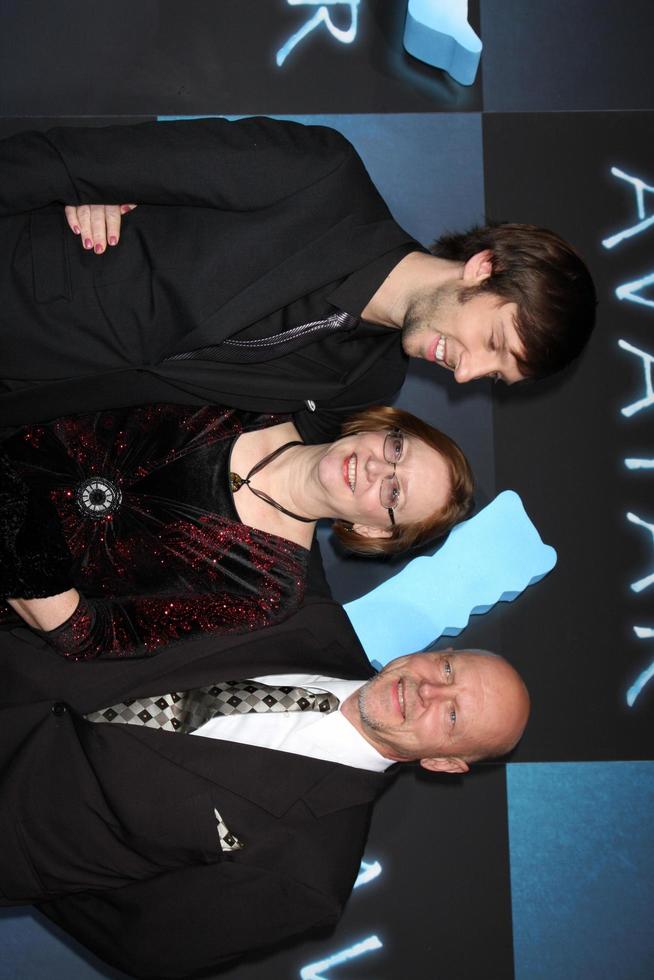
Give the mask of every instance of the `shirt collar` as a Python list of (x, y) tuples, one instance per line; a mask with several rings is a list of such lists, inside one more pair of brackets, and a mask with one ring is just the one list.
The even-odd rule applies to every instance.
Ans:
[(326, 295), (327, 300), (336, 307), (354, 316), (359, 316), (372, 297), (396, 265), (405, 257), (412, 252), (421, 250), (420, 246), (413, 242), (395, 248), (350, 274)]
[(310, 689), (314, 687), (330, 691), (339, 698), (339, 709), (328, 714), (304, 713), (301, 736), (302, 752), (308, 756), (325, 759), (345, 765), (377, 772), (383, 772), (394, 764), (393, 760), (385, 758), (369, 743), (347, 719), (340, 709), (349, 695), (357, 691), (366, 681), (335, 678), (316, 675), (300, 678), (296, 675), (269, 675), (255, 679), (276, 685), (291, 684), (300, 684)]

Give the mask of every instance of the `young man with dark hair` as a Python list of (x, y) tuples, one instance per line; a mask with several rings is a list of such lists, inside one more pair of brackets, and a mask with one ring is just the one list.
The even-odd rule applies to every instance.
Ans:
[(549, 230), (526, 224), (503, 223), (472, 228), (466, 233), (442, 235), (431, 247), (432, 254), (439, 258), (464, 264), (482, 251), (491, 254), (491, 274), (479, 285), (461, 289), (460, 299), (464, 303), (481, 294), (492, 295), (501, 303), (515, 304), (514, 326), (524, 354), (517, 359), (518, 368), (525, 377), (532, 379), (543, 378), (561, 369), (579, 355), (588, 340), (594, 326), (596, 299), (594, 285), (585, 265), (571, 245)]
[[(363, 406), (387, 402), (404, 382), (408, 355), (425, 358), (454, 371), (458, 382), (489, 375), (511, 383), (558, 369), (580, 351), (592, 326), (595, 297), (588, 272), (569, 246), (550, 232), (521, 225), (506, 225), (444, 239), (432, 256), (395, 223), (351, 144), (334, 130), (257, 117), (233, 122), (217, 119), (18, 134), (0, 143), (1, 262), (5, 278), (0, 321), (0, 426), (17, 425), (81, 411), (162, 401), (201, 403), (217, 401), (237, 408), (292, 412), (305, 441), (320, 441), (334, 436), (342, 417)], [(139, 205), (119, 227), (126, 200)]]

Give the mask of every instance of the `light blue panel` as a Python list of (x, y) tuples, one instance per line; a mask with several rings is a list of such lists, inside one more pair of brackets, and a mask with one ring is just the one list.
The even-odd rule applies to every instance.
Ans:
[(654, 976), (654, 762), (508, 765), (507, 778), (515, 968), (515, 980), (645, 980)]
[(421, 650), (443, 635), (456, 636), (465, 628), (471, 614), (486, 613), (497, 601), (512, 601), (527, 587), (543, 578), (556, 564), (556, 551), (544, 544), (526, 512), (519, 495), (512, 491), (505, 491), (471, 519), (458, 525), (435, 555), (414, 558), (403, 570), (369, 593), (346, 605), (345, 609), (369, 658), (378, 667), (407, 652)]
[[(5, 910), (0, 913), (0, 980), (123, 980), (124, 974), (102, 965), (88, 953), (88, 958), (74, 941), (68, 942), (58, 930), (45, 924), (45, 920), (27, 911)], [(98, 962), (97, 968), (92, 962)]]
[[(359, 151), (372, 178), (399, 224), (423, 244), (429, 244), (444, 231), (461, 230), (484, 219), (481, 115), (472, 113), (458, 114), (407, 114), (341, 114), (279, 115), (272, 117), (309, 124), (329, 126), (343, 133)], [(197, 117), (176, 117), (160, 116), (160, 120)]]

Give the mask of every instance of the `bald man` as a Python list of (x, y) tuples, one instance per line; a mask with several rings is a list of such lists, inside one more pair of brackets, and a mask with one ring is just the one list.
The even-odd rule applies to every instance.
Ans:
[[(373, 803), (392, 778), (392, 764), (413, 761), (432, 771), (465, 772), (476, 759), (508, 751), (520, 737), (528, 716), (529, 698), (521, 678), (504, 659), (479, 651), (424, 653), (400, 657), (375, 674), (340, 606), (323, 597), (309, 600), (287, 623), (244, 636), (202, 638), (167, 648), (150, 657), (72, 663), (47, 645), (47, 635), (24, 629), (0, 633), (0, 672), (3, 684), (0, 827), (5, 843), (0, 859), (0, 887), (4, 905), (32, 903), (105, 961), (136, 977), (181, 977), (215, 969), (245, 953), (336, 924), (358, 874)], [(194, 728), (152, 727), (165, 692), (184, 692), (238, 677), (274, 687), (301, 687), (307, 700), (330, 701), (333, 709), (213, 716)], [(111, 722), (129, 703), (132, 723)]]
[(343, 704), (342, 711), (351, 723), (381, 755), (396, 762), (419, 761), (423, 768), (436, 772), (468, 772), (470, 763), (489, 757), (505, 755), (516, 745), (524, 730), (529, 712), (529, 696), (522, 678), (505, 659), (487, 651), (447, 651), (439, 653), (419, 653), (395, 659)]

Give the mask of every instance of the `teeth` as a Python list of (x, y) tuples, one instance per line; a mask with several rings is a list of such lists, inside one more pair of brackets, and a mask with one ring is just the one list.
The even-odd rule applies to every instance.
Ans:
[(442, 334), (435, 349), (435, 357), (437, 360), (442, 362), (444, 360), (445, 350), (445, 339)]
[(356, 484), (356, 475), (357, 461), (356, 454), (352, 454), (349, 460), (348, 465), (348, 480), (352, 493), (354, 493)]

